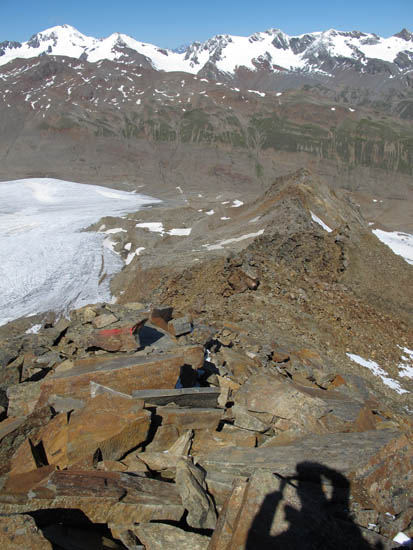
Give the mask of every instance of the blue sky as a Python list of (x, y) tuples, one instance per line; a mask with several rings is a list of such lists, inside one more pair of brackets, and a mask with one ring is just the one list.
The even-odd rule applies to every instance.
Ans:
[(344, 1), (308, 0), (258, 0), (254, 2), (243, 0), (211, 0), (205, 3), (186, 0), (175, 2), (163, 0), (156, 1), (124, 0), (117, 3), (112, 0), (0, 0), (0, 41), (7, 40), (25, 41), (33, 34), (49, 27), (66, 23), (75, 27), (82, 33), (102, 38), (114, 32), (122, 32), (142, 41), (154, 43), (163, 47), (174, 47), (197, 40), (202, 41), (218, 33), (247, 35), (273, 27), (282, 29), (290, 35), (332, 28), (343, 30), (359, 30), (376, 33), (382, 36), (390, 36), (405, 27), (413, 31), (413, 0), (348, 0)]

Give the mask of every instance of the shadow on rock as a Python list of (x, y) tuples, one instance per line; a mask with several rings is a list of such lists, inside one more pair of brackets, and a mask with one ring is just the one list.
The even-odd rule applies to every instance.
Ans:
[(370, 533), (360, 529), (354, 522), (349, 513), (349, 501), (350, 483), (344, 475), (320, 464), (311, 462), (303, 462), (297, 465), (297, 475), (289, 478), (276, 478), (277, 490), (270, 493), (265, 496), (248, 532), (245, 550), (269, 549), (332, 550), (383, 550), (384, 546), (373, 532), (371, 540), (365, 539), (370, 537)]

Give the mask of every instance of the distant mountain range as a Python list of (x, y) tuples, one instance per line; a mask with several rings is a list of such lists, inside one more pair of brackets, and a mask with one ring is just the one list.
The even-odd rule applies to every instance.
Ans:
[(245, 37), (225, 34), (215, 36), (205, 42), (195, 42), (188, 46), (172, 50), (160, 48), (155, 45), (140, 42), (126, 35), (117, 33), (101, 39), (84, 35), (68, 24), (50, 28), (34, 35), (25, 43), (5, 41), (0, 43), (0, 66), (18, 58), (32, 58), (42, 55), (65, 56), (95, 62), (106, 59), (114, 61), (128, 58), (133, 62), (144, 67), (166, 72), (179, 71), (195, 74), (209, 72), (232, 75), (242, 68), (252, 71), (262, 69), (271, 73), (289, 72), (314, 73), (330, 76), (343, 69), (353, 69), (360, 73), (384, 73), (393, 78), (413, 71), (413, 34), (406, 29), (388, 38), (358, 31), (344, 32), (332, 29), (295, 36), (290, 36), (278, 29), (272, 29)]

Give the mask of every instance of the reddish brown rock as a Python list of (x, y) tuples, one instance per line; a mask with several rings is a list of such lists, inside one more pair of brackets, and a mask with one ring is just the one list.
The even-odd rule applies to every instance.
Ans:
[[(22, 513), (50, 509), (77, 509), (84, 513), (91, 522), (112, 524), (130, 529), (137, 523), (159, 520), (180, 521), (184, 511), (176, 486), (172, 484), (119, 472), (106, 472), (94, 470), (85, 472), (81, 471), (67, 470), (50, 472), (49, 467), (8, 479), (6, 486), (0, 494), (0, 504), (3, 513)], [(37, 483), (34, 483), (33, 474), (37, 475)]]
[(27, 438), (17, 451), (13, 457), (11, 463), (11, 468), (10, 475), (14, 475), (31, 471), (37, 468), (37, 464), (33, 454), (32, 446), (30, 440)]
[(40, 435), (49, 464), (54, 464), (61, 468), (65, 468), (77, 464), (82, 458), (93, 456), (98, 450), (103, 460), (117, 460), (126, 454), (130, 449), (135, 448), (147, 438), (150, 422), (150, 411), (142, 410), (143, 402), (126, 399), (108, 394), (104, 394), (91, 399), (84, 408), (72, 414), (69, 420), (66, 413), (59, 414), (53, 419)]
[(172, 319), (173, 307), (154, 307), (151, 311), (150, 317), (149, 319), (151, 323), (155, 325), (164, 330), (168, 330), (168, 322)]
[[(138, 333), (145, 323), (148, 318), (144, 318), (132, 323), (118, 323), (112, 324), (111, 328), (98, 330), (89, 337), (88, 343), (90, 347), (94, 347), (112, 352), (117, 352), (121, 351), (128, 352), (137, 350), (140, 346)], [(98, 319), (103, 316), (99, 316)]]
[(203, 348), (199, 346), (181, 346), (170, 353), (166, 353), (154, 358), (121, 355), (102, 358), (96, 357), (77, 361), (73, 368), (61, 373), (57, 373), (41, 381), (41, 394), (36, 406), (42, 406), (48, 403), (50, 396), (55, 395), (83, 399), (90, 397), (90, 381), (109, 387), (114, 390), (130, 394), (135, 390), (154, 389), (173, 389), (180, 375), (182, 367), (190, 365), (195, 370), (202, 366), (204, 358)]

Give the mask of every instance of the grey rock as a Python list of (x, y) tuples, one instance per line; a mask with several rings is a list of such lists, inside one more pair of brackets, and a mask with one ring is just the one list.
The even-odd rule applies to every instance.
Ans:
[(179, 406), (197, 408), (211, 408), (216, 407), (220, 392), (220, 388), (207, 388), (198, 387), (194, 388), (182, 388), (166, 390), (137, 390), (131, 393), (134, 398), (144, 399), (147, 402), (162, 406), (170, 403), (174, 403)]
[(192, 330), (192, 324), (191, 320), (188, 315), (183, 317), (171, 320), (168, 324), (168, 327), (174, 336), (179, 336), (190, 333)]
[(176, 484), (184, 506), (188, 512), (187, 522), (192, 528), (214, 529), (216, 524), (216, 514), (211, 497), (207, 493), (205, 481), (205, 474), (188, 459), (181, 458), (177, 463), (176, 470)]

